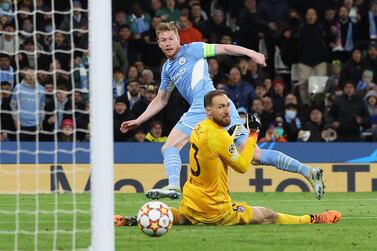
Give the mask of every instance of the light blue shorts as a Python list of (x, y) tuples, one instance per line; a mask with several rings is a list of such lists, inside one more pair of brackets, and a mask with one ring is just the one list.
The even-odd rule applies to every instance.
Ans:
[[(189, 137), (190, 137), (192, 131), (195, 126), (200, 122), (204, 120), (207, 116), (204, 106), (204, 96), (200, 96), (195, 98), (192, 104), (187, 112), (183, 114), (183, 115), (174, 128), (178, 129), (180, 131)], [(225, 128), (227, 130), (234, 125), (238, 124), (243, 125), (243, 122), (241, 120), (234, 104), (230, 99), (230, 113), (231, 121), (230, 125)], [(245, 141), (249, 134), (247, 129), (242, 125), (242, 129), (241, 136), (234, 142), (238, 147), (241, 143)]]

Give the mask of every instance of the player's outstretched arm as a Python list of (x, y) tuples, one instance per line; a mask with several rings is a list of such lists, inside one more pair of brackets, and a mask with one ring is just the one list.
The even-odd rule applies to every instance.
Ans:
[(171, 92), (170, 91), (166, 91), (159, 89), (159, 90), (156, 97), (150, 103), (147, 108), (137, 119), (133, 120), (125, 121), (121, 124), (120, 130), (123, 134), (130, 130), (136, 128), (162, 110), (167, 104), (170, 97)]
[(260, 65), (265, 66), (266, 66), (266, 63), (265, 56), (261, 53), (239, 46), (235, 45), (223, 44), (215, 44), (216, 52), (217, 55), (220, 54), (238, 56), (246, 56), (250, 57), (253, 61)]

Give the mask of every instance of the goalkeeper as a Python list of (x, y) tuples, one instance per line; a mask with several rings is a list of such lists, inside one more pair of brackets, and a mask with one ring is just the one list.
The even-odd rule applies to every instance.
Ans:
[[(255, 117), (251, 117), (247, 124), (250, 132), (243, 151), (239, 153), (234, 143), (232, 138), (223, 128), (230, 124), (230, 102), (224, 91), (216, 90), (208, 93), (204, 99), (204, 105), (206, 110), (207, 118), (198, 124), (194, 129), (190, 139), (190, 146), (189, 161), (191, 169), (188, 179), (183, 188), (183, 197), (178, 210), (171, 207), (174, 217), (174, 224), (196, 224), (201, 223), (215, 225), (258, 224), (288, 224), (335, 223), (339, 221), (341, 217), (340, 213), (336, 211), (329, 211), (319, 214), (296, 216), (275, 212), (266, 208), (255, 206), (250, 206), (243, 202), (233, 202), (230, 197), (228, 191), (228, 183), (227, 179), (229, 166), (239, 173), (245, 173), (249, 168), (256, 144), (261, 123)], [(123, 225), (125, 218), (121, 216), (116, 216), (114, 224)]]

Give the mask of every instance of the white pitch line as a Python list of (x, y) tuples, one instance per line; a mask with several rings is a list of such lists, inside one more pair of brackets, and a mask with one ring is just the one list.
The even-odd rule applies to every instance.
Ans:
[[(377, 201), (377, 198), (357, 198), (353, 199), (325, 199), (321, 201), (332, 202), (337, 202), (342, 201), (346, 202), (353, 201)], [(274, 202), (311, 202), (316, 201), (318, 200), (312, 199), (283, 199), (281, 200), (272, 200)], [(137, 204), (144, 203), (149, 200), (145, 199), (147, 200), (135, 201), (120, 201), (114, 203), (116, 204)], [(39, 204), (48, 205), (73, 205), (73, 203), (71, 202), (45, 203), (44, 202)], [(271, 202), (271, 200), (267, 200), (254, 199), (250, 198), (245, 201), (252, 202)], [(0, 203), (0, 206), (8, 206), (17, 205), (16, 203)], [(18, 206), (27, 205), (34, 205), (37, 203), (24, 203), (20, 202)], [(77, 202), (74, 204), (80, 204), (84, 205), (86, 204), (90, 204), (89, 200), (88, 202)], [(239, 201), (243, 199), (238, 200)]]
[[(377, 219), (377, 216), (354, 216), (350, 217), (344, 216), (341, 218), (341, 222), (343, 220), (352, 220), (369, 219)], [(55, 223), (55, 221), (38, 221), (38, 223)], [(33, 220), (24, 220), (21, 222), (31, 223), (35, 223), (35, 221)], [(67, 221), (59, 220), (58, 223), (71, 223), (74, 221)], [(9, 222), (0, 222), (0, 225), (9, 225)], [(90, 221), (79, 221), (82, 223), (90, 223)]]

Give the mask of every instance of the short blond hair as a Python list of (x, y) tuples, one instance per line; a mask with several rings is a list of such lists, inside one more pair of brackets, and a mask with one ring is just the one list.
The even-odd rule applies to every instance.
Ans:
[(178, 30), (175, 24), (173, 23), (175, 22), (164, 22), (160, 23), (156, 29), (156, 33), (157, 37), (163, 32), (169, 31), (173, 31), (177, 36), (178, 34)]

